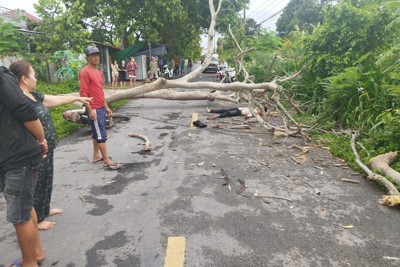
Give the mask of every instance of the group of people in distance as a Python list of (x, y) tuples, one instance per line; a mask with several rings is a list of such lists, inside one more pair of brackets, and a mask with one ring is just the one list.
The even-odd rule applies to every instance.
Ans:
[[(118, 86), (118, 80), (121, 88), (126, 87), (126, 75), (127, 73), (130, 81), (130, 86), (132, 87), (136, 86), (136, 75), (137, 65), (134, 57), (130, 57), (127, 65), (123, 58), (120, 63), (116, 60), (114, 60), (111, 66), (111, 71), (112, 77), (111, 88), (115, 90)], [(164, 71), (164, 66), (168, 66), (168, 61), (164, 56), (160, 59), (156, 56), (151, 56), (150, 59), (148, 69), (148, 77), (151, 81), (157, 79), (160, 75), (160, 71)], [(170, 68), (173, 72), (173, 75), (191, 73), (193, 66), (193, 62), (191, 58), (188, 58), (187, 63), (187, 67), (185, 70), (186, 59), (182, 57), (179, 62), (172, 57), (170, 63)]]
[(173, 67), (175, 75), (176, 74), (183, 74), (190, 73), (192, 70), (193, 66), (193, 62), (191, 58), (188, 58), (187, 63), (187, 67), (185, 71), (186, 60), (184, 57), (180, 57), (182, 58), (178, 62), (173, 59), (171, 59), (171, 66)]
[(173, 75), (190, 73), (192, 70), (193, 66), (193, 62), (191, 58), (188, 58), (187, 63), (187, 67), (185, 71), (186, 60), (183, 56), (179, 61), (174, 59), (172, 56), (171, 60), (169, 65), (167, 60), (164, 56), (160, 59), (156, 56), (151, 56), (151, 58), (149, 64), (149, 68), (148, 75), (151, 80), (153, 80), (157, 79), (160, 75), (160, 71), (164, 72), (167, 67), (171, 70), (172, 70)]
[(112, 70), (111, 69), (112, 77), (112, 81), (111, 88), (116, 90), (117, 86), (117, 81), (121, 82), (120, 83), (121, 88), (125, 87), (126, 83), (126, 73), (128, 73), (128, 75), (130, 82), (130, 86), (132, 87), (136, 86), (136, 75), (137, 65), (135, 60), (134, 57), (130, 57), (127, 66), (125, 60), (123, 59), (119, 65), (116, 59), (111, 66)]
[[(100, 50), (94, 46), (90, 46), (85, 49), (87, 64), (79, 73), (80, 87), (80, 96), (56, 96), (45, 94), (35, 91), (36, 85), (35, 71), (30, 63), (22, 60), (12, 63), (9, 68), (0, 67), (0, 132), (1, 136), (0, 141), (0, 189), (3, 193), (7, 204), (7, 220), (14, 225), (22, 256), (9, 263), (7, 267), (23, 266), (28, 267), (37, 267), (45, 260), (46, 254), (41, 244), (38, 230), (52, 229), (56, 223), (44, 220), (48, 216), (62, 213), (62, 209), (50, 208), (54, 171), (54, 150), (58, 141), (57, 135), (48, 108), (62, 105), (78, 101), (84, 104), (88, 113), (92, 130), (93, 153), (92, 158), (92, 163), (103, 162), (104, 169), (115, 170), (121, 169), (121, 165), (112, 161), (107, 152), (106, 143), (107, 139), (106, 126), (106, 116), (112, 116), (112, 112), (105, 100), (102, 81), (102, 74), (97, 68), (100, 61)], [(1, 253), (3, 259), (7, 252)]]

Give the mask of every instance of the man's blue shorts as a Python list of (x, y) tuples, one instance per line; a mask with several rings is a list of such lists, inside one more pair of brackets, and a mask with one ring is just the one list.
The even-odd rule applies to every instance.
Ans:
[(96, 112), (96, 120), (89, 120), (92, 130), (92, 138), (98, 142), (96, 143), (102, 143), (106, 142), (107, 138), (106, 129), (106, 110), (104, 106), (100, 108), (95, 109), (92, 111)]
[(38, 165), (34, 167), (30, 165), (0, 172), (0, 187), (3, 191), (7, 204), (7, 221), (13, 224), (19, 224), (27, 222), (31, 219), (31, 213), (33, 206), (33, 195), (38, 177)]

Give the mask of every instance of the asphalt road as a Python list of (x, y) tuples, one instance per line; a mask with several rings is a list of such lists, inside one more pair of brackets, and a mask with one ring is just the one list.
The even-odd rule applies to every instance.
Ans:
[[(54, 229), (39, 232), (48, 257), (42, 266), (71, 267), (92, 267), (107, 266), (130, 267), (180, 267), (179, 259), (184, 258), (184, 266), (191, 267), (270, 267), (339, 267), (346, 266), (379, 267), (400, 266), (400, 209), (382, 206), (377, 202), (383, 192), (341, 161), (333, 157), (323, 148), (300, 138), (275, 137), (254, 121), (237, 118), (206, 120), (206, 107), (221, 107), (232, 104), (215, 101), (173, 101), (153, 99), (132, 100), (117, 112), (131, 116), (131, 121), (119, 123), (109, 130), (108, 150), (113, 160), (123, 165), (119, 171), (104, 170), (101, 163), (93, 164), (91, 160), (92, 145), (89, 132), (84, 129), (60, 142), (55, 153), (55, 176), (52, 207), (62, 208), (64, 213), (47, 219), (57, 222)], [(13, 227), (5, 221), (6, 206), (2, 195), (0, 201), (0, 266), (20, 256)], [(150, 138), (153, 148), (151, 152), (143, 152), (143, 141), (128, 136), (129, 132), (143, 134)], [(199, 113), (199, 119), (209, 125), (205, 128), (189, 128), (193, 113)], [(240, 188), (239, 178), (247, 184), (241, 196), (235, 191)], [(222, 177), (221, 168), (231, 177), (228, 186)], [(251, 129), (230, 129), (241, 124), (248, 124)], [(308, 152), (301, 156), (299, 147), (308, 147)], [(177, 244), (171, 237), (179, 237), (186, 242)], [(360, 183), (344, 183), (341, 178), (351, 179)], [(204, 74), (203, 80), (212, 78), (212, 74)], [(269, 118), (279, 124), (279, 118)]]

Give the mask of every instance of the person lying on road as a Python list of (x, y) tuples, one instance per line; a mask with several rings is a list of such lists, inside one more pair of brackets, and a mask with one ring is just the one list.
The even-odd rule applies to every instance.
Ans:
[[(215, 115), (211, 117), (208, 118), (210, 119), (214, 119), (230, 117), (239, 116), (244, 116), (245, 118), (249, 118), (253, 116), (251, 112), (250, 111), (249, 107), (232, 108), (216, 109), (211, 109), (207, 107), (207, 112), (210, 113), (216, 113), (219, 115)], [(260, 114), (261, 110), (257, 107), (253, 110), (258, 114)], [(264, 106), (264, 111), (267, 112), (267, 106)]]

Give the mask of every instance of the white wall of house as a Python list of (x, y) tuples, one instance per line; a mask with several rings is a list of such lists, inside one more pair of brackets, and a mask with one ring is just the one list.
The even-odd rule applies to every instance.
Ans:
[(20, 60), (23, 58), (19, 56), (15, 56), (13, 57), (4, 57), (0, 58), (0, 66), (3, 66), (8, 68), (11, 64), (12, 63), (18, 60)]

